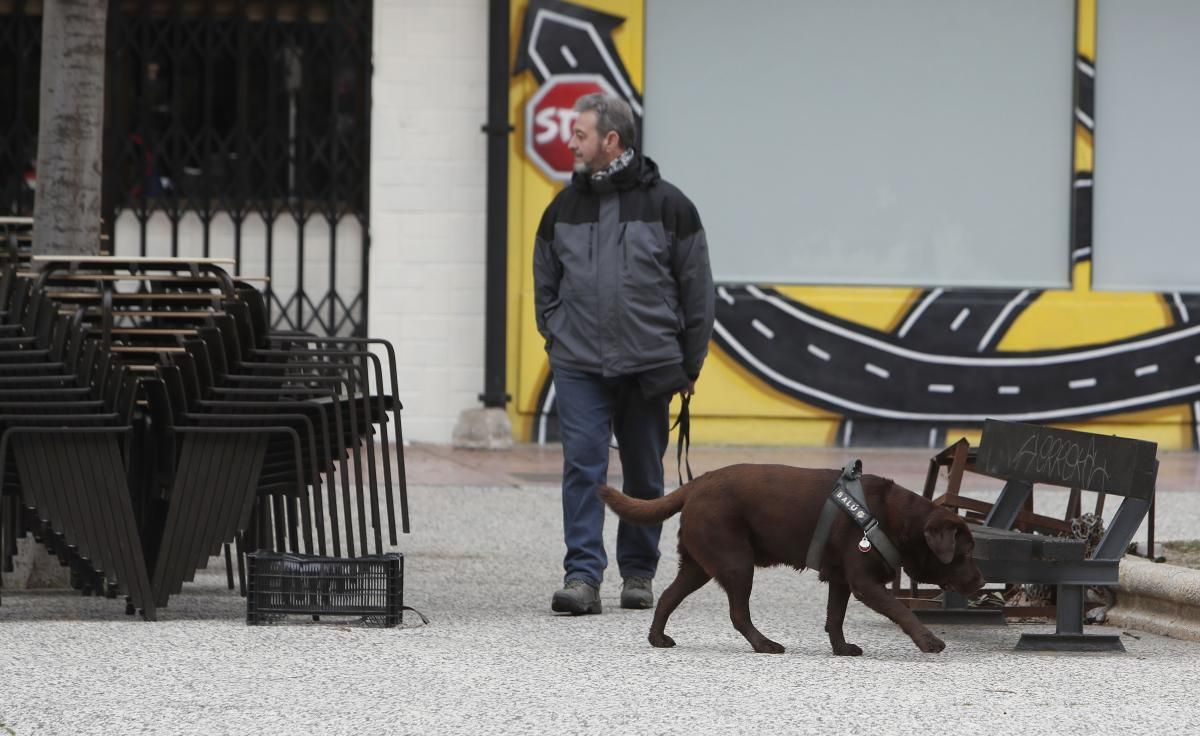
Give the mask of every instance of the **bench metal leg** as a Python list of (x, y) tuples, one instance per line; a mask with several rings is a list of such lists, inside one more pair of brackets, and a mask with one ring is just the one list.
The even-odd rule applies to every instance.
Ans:
[(1023, 507), (1032, 494), (1033, 484), (1027, 481), (1010, 479), (1005, 484), (1000, 495), (985, 519), (984, 526), (1008, 530), (1012, 529)]
[(1124, 646), (1117, 635), (1084, 635), (1083, 631), (1085, 587), (1077, 585), (1059, 585), (1057, 599), (1056, 630), (1055, 634), (1022, 634), (1015, 650), (1032, 651), (1066, 651), (1077, 652), (1126, 651)]
[(1056, 634), (1083, 635), (1084, 600), (1084, 590), (1082, 586), (1074, 585), (1058, 585), (1056, 620)]

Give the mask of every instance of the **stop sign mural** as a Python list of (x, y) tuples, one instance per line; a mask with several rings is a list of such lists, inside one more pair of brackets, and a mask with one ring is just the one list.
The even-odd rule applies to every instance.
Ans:
[(573, 170), (574, 158), (567, 145), (572, 133), (577, 113), (572, 109), (578, 97), (599, 92), (617, 94), (601, 75), (584, 75), (558, 75), (549, 77), (532, 97), (526, 107), (525, 126), (525, 154), (550, 178), (558, 180), (569, 180)]

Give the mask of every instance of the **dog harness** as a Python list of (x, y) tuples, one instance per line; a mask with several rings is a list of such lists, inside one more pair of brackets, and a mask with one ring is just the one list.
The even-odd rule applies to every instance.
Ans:
[(855, 459), (844, 466), (831, 494), (823, 507), (812, 537), (806, 558), (805, 567), (819, 571), (824, 550), (834, 521), (840, 508), (862, 529), (864, 536), (857, 546), (861, 552), (868, 553), (873, 548), (877, 550), (885, 562), (895, 572), (899, 572), (901, 565), (899, 553), (884, 533), (877, 520), (869, 511), (860, 479), (862, 472), (861, 459)]

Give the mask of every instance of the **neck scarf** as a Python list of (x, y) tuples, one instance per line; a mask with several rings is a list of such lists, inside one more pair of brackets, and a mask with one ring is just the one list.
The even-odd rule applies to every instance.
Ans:
[(599, 180), (608, 178), (627, 167), (633, 160), (635, 153), (633, 148), (627, 148), (622, 154), (611, 162), (603, 169), (590, 175), (593, 180)]

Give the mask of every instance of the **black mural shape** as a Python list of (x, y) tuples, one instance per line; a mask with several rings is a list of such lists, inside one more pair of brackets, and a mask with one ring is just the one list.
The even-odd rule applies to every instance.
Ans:
[(1189, 293), (1169, 292), (1161, 295), (1171, 311), (1174, 323), (1180, 325), (1200, 322), (1200, 293)]
[(1074, 179), (1074, 189), (1072, 195), (1072, 211), (1070, 244), (1072, 249), (1071, 256), (1071, 263), (1091, 259), (1092, 229), (1093, 197), (1093, 176), (1091, 171), (1076, 173)]
[[(1071, 203), (1072, 210), (1070, 243), (1072, 263), (1081, 260), (1091, 260), (1092, 222), (1092, 191), (1093, 173), (1089, 171), (1077, 171), (1074, 176)], [(1093, 131), (1095, 114), (1094, 103), (1095, 67), (1085, 56), (1078, 55), (1076, 59), (1075, 72), (1075, 119), (1089, 131)]]
[(595, 74), (603, 76), (610, 85), (630, 103), (640, 124), (642, 116), (642, 98), (635, 88), (612, 39), (613, 33), (626, 19), (558, 0), (531, 0), (525, 12), (522, 34), (517, 53), (513, 75), (529, 70), (540, 84), (552, 75), (573, 74)]
[(1076, 59), (1075, 86), (1075, 107), (1082, 115), (1077, 115), (1077, 119), (1090, 130), (1094, 129), (1095, 108), (1094, 103), (1095, 67), (1092, 62), (1082, 55), (1078, 55)]
[(915, 350), (951, 354), (970, 354), (990, 351), (1004, 335), (1008, 329), (1040, 292), (1030, 290), (964, 289), (948, 290), (934, 289), (923, 292), (900, 322), (894, 337), (898, 343)]
[(850, 419), (865, 418), (973, 426), (988, 418), (1038, 422), (1075, 420), (1180, 403), (1200, 395), (1194, 371), (1200, 356), (1200, 325), (1160, 330), (1129, 339), (1077, 349), (1015, 353), (936, 353), (915, 350), (896, 338), (806, 307), (770, 289), (750, 287), (720, 287), (714, 339), (723, 350), (749, 370), (780, 391), (799, 400), (839, 412)]

